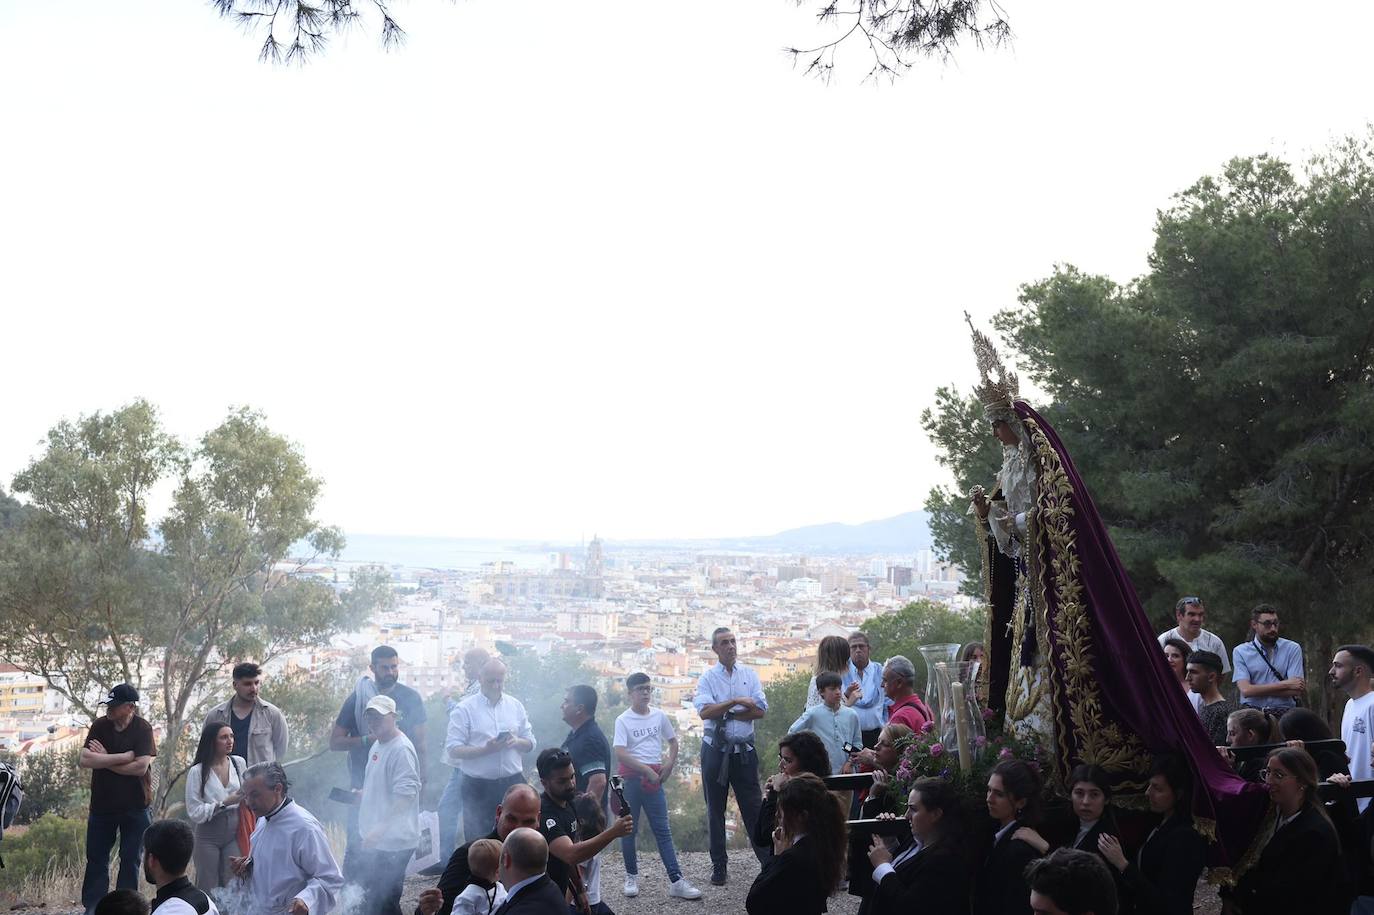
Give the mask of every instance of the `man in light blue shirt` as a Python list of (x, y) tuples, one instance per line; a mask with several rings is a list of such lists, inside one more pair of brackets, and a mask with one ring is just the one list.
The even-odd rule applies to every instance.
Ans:
[[(720, 663), (704, 671), (699, 680), (694, 704), (705, 726), (701, 750), (701, 772), (707, 808), (710, 855), (713, 867), (712, 885), (725, 886), (727, 860), (724, 819), (729, 790), (733, 787), (746, 835), (752, 836), (762, 803), (757, 754), (754, 745), (754, 721), (763, 718), (768, 706), (759, 678), (755, 672), (737, 663), (737, 644), (735, 636), (727, 627), (720, 627), (713, 632), (712, 647)], [(766, 863), (772, 850), (763, 846), (753, 846), (760, 863)]]
[(1251, 619), (1252, 639), (1233, 650), (1233, 677), (1241, 695), (1241, 706), (1264, 710), (1268, 714), (1281, 714), (1283, 710), (1293, 708), (1306, 693), (1305, 672), (1302, 648), (1298, 643), (1279, 637), (1280, 623), (1277, 609), (1268, 604), (1260, 604), (1252, 610)]
[(888, 717), (886, 696), (882, 686), (882, 663), (870, 663), (870, 644), (867, 635), (860, 631), (850, 635), (848, 639), (851, 657), (848, 669), (843, 676), (844, 701), (858, 714), (863, 746), (870, 749), (875, 745), (882, 727), (887, 723)]

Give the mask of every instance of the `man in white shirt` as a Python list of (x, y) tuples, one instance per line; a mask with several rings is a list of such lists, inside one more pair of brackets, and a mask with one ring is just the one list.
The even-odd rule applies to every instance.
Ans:
[(230, 859), (233, 873), (246, 881), (250, 903), (250, 915), (327, 915), (334, 905), (344, 881), (331, 850), (327, 835), (318, 820), (288, 796), (289, 782), (280, 764), (273, 762), (251, 766), (244, 774), (243, 800), (258, 818), (251, 840), (251, 851), (248, 857)]
[[(436, 876), (442, 873), (445, 862), (460, 843), (458, 834), (462, 815), (462, 796), (461, 792), (462, 770), (457, 761), (444, 754), (441, 761), (454, 769), (437, 805), (439, 821), (440, 849), (439, 862), (421, 872), (427, 875)], [(450, 719), (460, 702), (477, 694), (480, 689), (480, 671), (490, 658), (489, 654), (481, 647), (473, 647), (464, 653), (462, 660), (462, 669), (467, 682), (463, 690), (447, 700), (447, 711)], [(472, 841), (479, 836), (470, 836), (465, 841)]]
[(396, 703), (390, 696), (378, 695), (369, 699), (364, 712), (364, 725), (374, 739), (369, 751), (363, 786), (360, 793), (359, 832), (363, 854), (360, 864), (361, 877), (359, 881), (365, 892), (363, 915), (400, 915), (399, 901), (402, 893), (406, 867), (419, 841), (418, 800), (420, 784), (416, 751), (409, 740), (396, 726)]
[(1191, 651), (1204, 650), (1213, 652), (1221, 658), (1223, 667), (1223, 679), (1232, 672), (1227, 649), (1220, 637), (1203, 628), (1205, 620), (1205, 606), (1198, 596), (1183, 597), (1175, 606), (1177, 626), (1158, 635), (1158, 643), (1163, 647), (1169, 638), (1177, 638), (1187, 643)]
[(526, 711), (520, 701), (503, 693), (507, 668), (499, 659), (491, 659), (481, 668), (479, 693), (459, 703), (450, 717), (445, 748), (445, 757), (458, 763), (462, 770), (463, 827), (465, 836), (476, 838), (486, 834), (507, 788), (524, 780), (522, 755), (534, 751), (535, 741)]
[[(1374, 778), (1374, 745), (1370, 742), (1374, 731), (1374, 686), (1371, 682), (1371, 676), (1374, 672), (1374, 650), (1362, 645), (1344, 645), (1336, 650), (1329, 673), (1333, 685), (1347, 694), (1348, 700), (1344, 706), (1340, 736), (1346, 745), (1350, 774), (1348, 778), (1339, 774), (1329, 775), (1329, 782), (1341, 784)], [(1357, 802), (1362, 814), (1370, 802), (1370, 798), (1360, 798)]]
[(150, 825), (144, 834), (144, 875), (146, 880), (158, 888), (151, 906), (151, 912), (160, 912), (164, 915), (218, 915), (218, 910), (207, 894), (197, 888), (187, 879), (185, 872), (191, 860), (195, 843), (194, 832), (184, 820), (159, 820)]
[[(752, 836), (762, 803), (757, 754), (754, 745), (754, 721), (764, 717), (768, 705), (757, 673), (737, 663), (738, 650), (735, 636), (727, 627), (719, 627), (712, 634), (712, 648), (720, 662), (700, 675), (694, 704), (705, 727), (701, 750), (701, 772), (707, 807), (709, 847), (713, 869), (711, 883), (722, 887), (727, 881), (727, 859), (724, 822), (729, 790), (733, 787), (746, 835)], [(771, 857), (771, 848), (752, 846), (761, 864)]]
[[(652, 689), (650, 676), (643, 673), (633, 673), (625, 681), (632, 706), (615, 720), (614, 747), (620, 775), (625, 777), (624, 794), (634, 821), (634, 832), (620, 840), (626, 872), (624, 895), (630, 897), (638, 895), (638, 878), (636, 841), (641, 809), (648, 817), (669, 880), (668, 896), (685, 899), (699, 899), (702, 893), (684, 877), (677, 859), (671, 833), (664, 786), (675, 768), (678, 756), (679, 742), (670, 720), (661, 710), (650, 707)], [(668, 745), (669, 753), (666, 764), (662, 757), (663, 745)]]

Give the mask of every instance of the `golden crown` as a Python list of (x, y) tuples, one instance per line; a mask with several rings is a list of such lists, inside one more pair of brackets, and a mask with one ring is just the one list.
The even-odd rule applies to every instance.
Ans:
[(1016, 374), (1007, 368), (992, 341), (972, 324), (970, 315), (965, 311), (965, 318), (970, 328), (973, 340), (973, 346), (979, 374), (979, 383), (974, 390), (989, 415), (1014, 411), (1013, 402), (1018, 399), (1019, 382)]

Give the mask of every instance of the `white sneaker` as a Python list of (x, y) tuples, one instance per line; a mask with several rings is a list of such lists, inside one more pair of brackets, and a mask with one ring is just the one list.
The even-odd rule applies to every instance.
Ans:
[(699, 899), (702, 895), (701, 891), (685, 879), (685, 877), (681, 877), (671, 884), (668, 890), (668, 895), (672, 897), (691, 900)]
[(639, 889), (637, 879), (637, 875), (633, 874), (628, 874), (624, 882), (623, 893), (625, 897), (634, 897), (638, 895)]

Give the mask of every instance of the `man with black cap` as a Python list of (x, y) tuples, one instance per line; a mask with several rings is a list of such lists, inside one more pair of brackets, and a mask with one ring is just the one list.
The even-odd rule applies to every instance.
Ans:
[(92, 722), (79, 761), (80, 767), (92, 770), (90, 803), (86, 842), (87, 862), (82, 891), (82, 902), (88, 915), (108, 890), (110, 854), (118, 835), (120, 860), (116, 883), (118, 889), (137, 889), (144, 833), (150, 823), (150, 806), (152, 802), (151, 765), (156, 754), (153, 730), (148, 722), (137, 715), (138, 690), (124, 682), (113, 687), (101, 704), (107, 707), (106, 714)]

